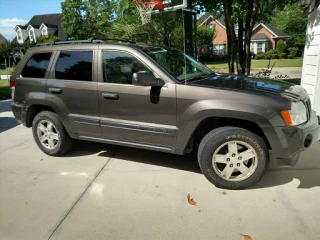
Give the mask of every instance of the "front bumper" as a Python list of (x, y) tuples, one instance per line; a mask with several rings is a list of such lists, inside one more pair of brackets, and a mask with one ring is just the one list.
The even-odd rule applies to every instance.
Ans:
[(300, 156), (300, 152), (306, 150), (315, 143), (320, 140), (320, 117), (316, 115), (316, 114), (313, 110), (310, 119), (306, 124), (299, 126), (287, 127), (274, 127), (273, 130), (269, 129), (266, 132), (267, 137), (271, 146), (273, 154), (277, 160), (278, 164), (279, 165), (294, 166), (297, 162)]

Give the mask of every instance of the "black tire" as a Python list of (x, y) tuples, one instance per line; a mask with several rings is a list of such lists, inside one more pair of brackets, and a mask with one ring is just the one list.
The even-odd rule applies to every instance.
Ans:
[[(267, 147), (263, 139), (257, 135), (245, 129), (234, 127), (222, 127), (213, 130), (206, 135), (202, 140), (199, 147), (198, 152), (198, 161), (202, 172), (209, 181), (219, 188), (230, 189), (244, 189), (257, 182), (263, 177), (268, 167), (269, 161), (269, 152)], [(252, 174), (247, 178), (243, 180), (235, 181), (227, 180), (220, 176), (213, 167), (212, 159), (213, 155), (218, 148), (224, 144), (230, 141), (241, 141), (251, 146), (255, 151), (257, 155), (257, 159), (256, 167)]]
[[(64, 127), (57, 114), (49, 111), (43, 111), (39, 113), (38, 113), (33, 120), (32, 125), (32, 130), (34, 139), (38, 146), (42, 151), (48, 155), (55, 156), (61, 156), (72, 148), (74, 141), (74, 139), (70, 138)], [(37, 128), (38, 124), (43, 120), (48, 121), (52, 123), (59, 137), (59, 141), (58, 141), (56, 146), (52, 149), (49, 149), (42, 145), (39, 138), (38, 139)]]

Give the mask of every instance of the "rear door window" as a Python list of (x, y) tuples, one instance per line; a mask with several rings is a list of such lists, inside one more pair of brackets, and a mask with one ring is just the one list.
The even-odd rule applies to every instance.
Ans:
[(47, 52), (45, 53), (39, 53), (33, 54), (24, 67), (21, 73), (21, 76), (24, 78), (44, 78), (46, 71), (48, 67), (52, 52)]
[(92, 69), (93, 51), (61, 51), (55, 68), (55, 79), (69, 80), (80, 81), (92, 81)]

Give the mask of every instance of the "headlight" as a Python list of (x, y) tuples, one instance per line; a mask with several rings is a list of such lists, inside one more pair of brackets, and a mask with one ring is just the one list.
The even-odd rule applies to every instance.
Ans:
[(295, 103), (294, 101), (291, 106), (291, 110), (285, 110), (281, 112), (283, 118), (286, 124), (286, 125), (291, 126), (299, 125), (306, 122), (307, 120), (307, 110), (303, 102), (300, 101), (300, 102)]

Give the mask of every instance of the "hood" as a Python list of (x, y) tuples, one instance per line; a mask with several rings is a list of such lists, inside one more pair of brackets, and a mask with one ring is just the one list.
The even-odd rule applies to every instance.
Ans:
[(265, 95), (282, 98), (285, 98), (289, 100), (294, 101), (304, 100), (308, 98), (308, 94), (301, 86), (277, 80), (259, 78), (255, 78), (247, 76), (241, 76), (226, 74), (215, 74), (200, 80), (196, 80), (188, 83), (188, 85), (213, 88), (228, 89), (236, 91), (246, 92)]

